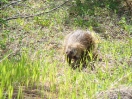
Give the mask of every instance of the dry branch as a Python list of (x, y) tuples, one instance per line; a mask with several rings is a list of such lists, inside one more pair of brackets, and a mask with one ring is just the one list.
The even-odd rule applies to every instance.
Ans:
[(69, 1), (71, 0), (66, 0), (65, 2), (58, 6), (50, 10), (45, 12), (46, 11), (42, 12), (41, 12), (37, 14), (26, 16), (20, 16), (10, 17), (6, 19), (4, 19), (4, 21), (8, 21), (13, 19), (24, 18), (28, 18), (36, 16), (39, 16), (46, 13), (49, 13), (61, 7)]
[(4, 10), (2, 9), (6, 8), (11, 5), (16, 4), (19, 2), (21, 2), (21, 0), (17, 0), (19, 1), (13, 1), (10, 3), (1, 7), (0, 10)]

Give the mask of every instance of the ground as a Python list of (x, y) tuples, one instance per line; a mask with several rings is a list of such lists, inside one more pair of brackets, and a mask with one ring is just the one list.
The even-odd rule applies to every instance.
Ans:
[[(121, 5), (117, 13), (112, 10), (105, 7), (104, 8), (94, 5), (95, 6), (94, 10), (91, 10), (89, 5), (89, 12), (85, 12), (86, 9), (84, 7), (84, 14), (78, 12), (80, 9), (68, 2), (60, 8), (52, 12), (41, 14), (43, 15), (27, 18), (20, 18), (13, 20), (7, 21), (7, 25), (1, 25), (0, 30), (0, 73), (1, 71), (0, 78), (0, 98), (7, 98), (12, 99), (12, 97), (16, 98), (33, 99), (50, 99), (48, 98), (56, 99), (60, 98), (75, 99), (90, 99), (94, 98), (103, 97), (106, 95), (111, 96), (107, 99), (115, 99), (110, 97), (118, 93), (117, 89), (122, 89), (125, 94), (131, 99), (132, 93), (131, 94), (132, 78), (132, 70), (131, 66), (132, 62), (132, 19), (128, 9), (127, 8), (125, 3)], [(69, 67), (64, 58), (63, 47), (63, 41), (65, 36), (69, 33), (78, 29), (94, 31), (99, 37), (98, 46), (99, 57), (103, 60), (99, 61), (90, 62), (95, 65), (95, 70), (91, 71), (89, 67), (82, 70), (73, 70)], [(45, 11), (48, 11), (57, 6), (63, 3), (63, 0), (52, 1), (38, 0), (39, 1), (31, 0), (25, 1), (20, 3), (6, 8), (1, 11), (3, 13), (0, 17), (4, 17), (5, 18), (20, 14), (22, 16), (34, 14)], [(117, 97), (117, 95), (114, 96)]]

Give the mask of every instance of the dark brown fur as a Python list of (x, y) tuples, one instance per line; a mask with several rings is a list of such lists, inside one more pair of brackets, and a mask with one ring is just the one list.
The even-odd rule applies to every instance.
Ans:
[(83, 63), (83, 65), (85, 64), (86, 66), (86, 61), (89, 60), (91, 60), (92, 59), (89, 54), (90, 52), (92, 57), (93, 56), (94, 58), (95, 54), (95, 41), (93, 37), (90, 32), (91, 31), (88, 31), (78, 30), (74, 32), (67, 35), (64, 41), (64, 52), (66, 56), (67, 60), (67, 61), (69, 64), (70, 66), (73, 59), (73, 67), (77, 67), (74, 65), (80, 65), (80, 63)]

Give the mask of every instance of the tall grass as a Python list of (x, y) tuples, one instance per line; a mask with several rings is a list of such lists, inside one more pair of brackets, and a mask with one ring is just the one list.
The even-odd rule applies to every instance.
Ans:
[[(4, 60), (0, 63), (0, 99), (2, 99), (6, 97), (7, 95), (8, 97), (8, 99), (12, 99), (13, 91), (16, 86), (28, 86), (30, 83), (30, 85), (35, 83), (39, 79), (40, 75), (40, 66), (39, 62), (33, 61), (30, 60), (26, 54), (24, 54), (19, 61), (13, 61), (12, 59), (12, 61), (8, 59)], [(22, 92), (18, 92), (19, 94)], [(19, 95), (18, 96), (19, 98)]]
[[(30, 86), (34, 86), (38, 84), (41, 88), (37, 87), (41, 93), (39, 97), (42, 98), (46, 96), (48, 97), (46, 98), (52, 98), (56, 97), (59, 99), (66, 99), (64, 98), (73, 99), (77, 99), (75, 98), (82, 99), (92, 99), (97, 92), (104, 91), (122, 84), (131, 85), (132, 80), (131, 77), (132, 76), (131, 71), (132, 71), (131, 66), (128, 62), (128, 61), (131, 56), (131, 50), (132, 52), (131, 46), (127, 46), (132, 44), (132, 40), (129, 40), (129, 44), (122, 42), (112, 43), (114, 42), (103, 41), (101, 45), (100, 46), (101, 53), (104, 54), (105, 58), (103, 58), (103, 62), (102, 63), (98, 61), (95, 62), (96, 68), (92, 71), (88, 68), (86, 69), (87, 71), (74, 70), (68, 66), (68, 65), (58, 61), (54, 56), (55, 53), (54, 50), (50, 52), (46, 52), (49, 55), (46, 57), (44, 56), (40, 59), (39, 59), (32, 61), (32, 60), (28, 58), (27, 54), (22, 55), (21, 59), (18, 61), (11, 60), (7, 59), (2, 61), (0, 64), (0, 98), (2, 99), (6, 98), (10, 99), (14, 96), (14, 92), (18, 86), (19, 86), (17, 94), (17, 99), (24, 97), (22, 86), (26, 86), (27, 88)], [(120, 62), (121, 58), (123, 60)], [(45, 55), (45, 53), (41, 52)], [(110, 54), (110, 59), (109, 57)]]

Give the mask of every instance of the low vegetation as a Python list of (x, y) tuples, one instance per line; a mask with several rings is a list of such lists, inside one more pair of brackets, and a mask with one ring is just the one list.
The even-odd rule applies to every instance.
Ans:
[[(124, 1), (116, 0), (105, 0), (104, 3), (97, 2), (96, 0), (90, 1), (84, 0), (85, 3), (81, 2), (78, 0), (72, 2), (68, 2), (64, 5), (54, 11), (37, 16), (26, 18), (18, 18), (6, 21), (5, 20), (19, 14), (19, 15), (23, 16), (35, 14), (44, 11), (49, 11), (64, 2), (63, 0), (59, 1), (47, 0), (46, 1), (42, 0), (26, 0), (22, 2), (16, 3), (5, 8), (1, 10), (0, 21), (1, 25), (0, 26), (0, 99), (66, 99), (95, 99), (99, 97), (113, 88), (117, 88), (121, 86), (126, 86), (127, 88), (132, 86), (132, 24), (131, 13), (130, 9)], [(98, 59), (90, 64), (94, 64), (95, 68), (92, 72), (89, 66), (81, 70), (77, 69), (73, 70), (73, 69), (69, 67), (64, 58), (63, 52), (62, 48), (63, 48), (62, 44), (65, 36), (69, 33), (77, 29), (81, 29), (95, 31), (100, 38), (98, 45), (99, 57), (101, 60)], [(6, 3), (12, 2), (10, 0)]]

